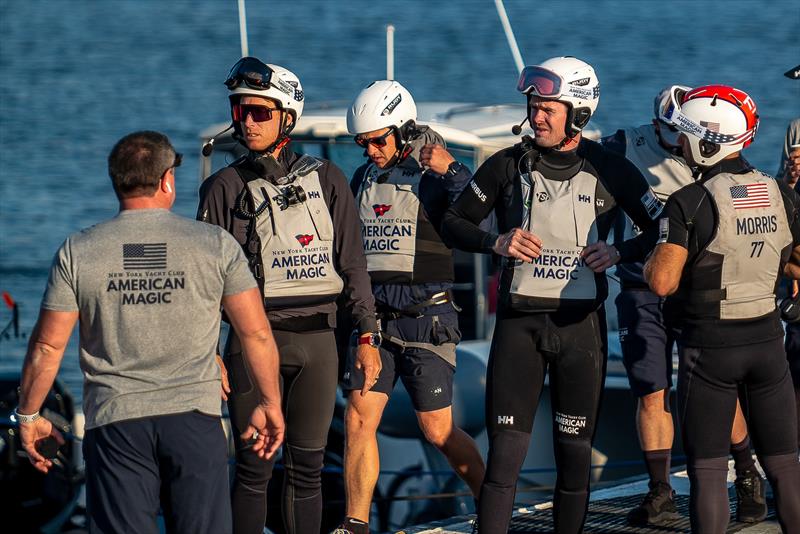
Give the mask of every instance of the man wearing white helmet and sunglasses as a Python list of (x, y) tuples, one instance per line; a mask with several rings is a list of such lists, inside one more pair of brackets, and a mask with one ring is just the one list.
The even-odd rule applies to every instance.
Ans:
[(668, 116), (681, 131), (679, 140), (688, 163), (699, 171), (698, 181), (671, 194), (660, 222), (660, 241), (645, 266), (644, 275), (655, 294), (666, 298), (665, 313), (682, 316), (679, 344), (678, 412), (691, 485), (690, 513), (693, 532), (724, 532), (730, 519), (726, 484), (729, 440), (740, 387), (745, 389), (747, 421), (759, 460), (773, 489), (779, 520), (784, 532), (800, 532), (800, 467), (798, 457), (794, 395), (783, 343), (783, 329), (774, 297), (781, 275), (800, 279), (800, 197), (784, 183), (754, 169), (741, 157), (741, 150), (752, 144), (759, 122), (755, 103), (747, 93), (729, 86), (713, 85), (691, 89)]
[[(582, 531), (588, 502), (592, 444), (606, 368), (606, 328), (603, 304), (608, 292), (605, 270), (619, 262), (642, 261), (655, 242), (658, 233), (655, 222), (663, 206), (635, 166), (623, 157), (580, 135), (599, 103), (599, 81), (591, 65), (573, 57), (556, 57), (522, 71), (517, 87), (528, 99), (528, 119), (536, 135), (493, 155), (476, 172), (472, 182), (446, 214), (443, 229), (446, 237), (462, 250), (503, 255), (497, 319), (488, 365), (486, 402), (487, 426), (490, 444), (487, 471), (480, 493), (477, 526), (479, 533), (506, 533), (511, 516), (517, 478), (528, 448), (535, 413), (548, 369), (553, 415), (554, 449), (558, 473), (553, 508), (555, 531), (565, 534)], [(644, 232), (611, 247), (605, 241), (621, 208)], [(477, 225), (493, 209), (497, 217), (500, 235), (482, 230)]]
[[(371, 336), (377, 333), (374, 304), (361, 241), (359, 221), (347, 182), (340, 169), (328, 161), (292, 152), (289, 135), (303, 112), (304, 94), (297, 76), (285, 69), (248, 56), (235, 64), (227, 78), (234, 134), (248, 150), (246, 155), (209, 177), (201, 186), (198, 219), (226, 228), (242, 246), (259, 286), (280, 354), (283, 406), (287, 424), (283, 456), (284, 473), (283, 522), (287, 534), (319, 533), (322, 514), (321, 474), (327, 437), (334, 411), (338, 378), (338, 358), (334, 335), (337, 299), (342, 293), (344, 305), (349, 308), (359, 334)], [(267, 512), (266, 491), (273, 465), (255, 456), (249, 443), (238, 438), (235, 431), (236, 473), (232, 497), (234, 533), (262, 533)], [(224, 359), (229, 371), (232, 391), (228, 403), (234, 429), (242, 428), (243, 416), (259, 400), (237, 337), (229, 334)], [(375, 346), (359, 345), (358, 354), (368, 380), (367, 391), (380, 369), (380, 357)]]
[[(673, 367), (673, 347), (679, 333), (677, 321), (667, 321), (662, 311), (663, 300), (651, 292), (643, 276), (643, 262), (617, 264), (616, 273), (620, 281), (621, 291), (616, 300), (618, 315), (620, 343), (632, 393), (638, 400), (636, 423), (649, 479), (649, 491), (641, 503), (630, 511), (627, 517), (629, 523), (639, 526), (658, 524), (679, 518), (674, 502), (670, 481), (671, 451), (674, 429), (670, 405)], [(625, 156), (641, 171), (660, 200), (664, 203), (672, 193), (684, 186), (694, 182), (692, 170), (685, 161), (678, 139), (680, 132), (671, 119), (672, 112), (690, 87), (674, 85), (663, 88), (654, 99), (654, 117), (650, 124), (620, 130), (602, 140), (604, 146)], [(731, 453), (736, 463), (737, 519), (743, 522), (761, 521), (767, 513), (763, 482), (755, 467), (743, 415), (738, 405), (731, 438)], [(615, 242), (627, 239), (639, 231), (624, 214), (615, 228)]]
[(452, 410), (453, 380), (456, 367), (456, 345), (460, 340), (457, 311), (453, 298), (454, 267), (452, 254), (439, 235), (442, 215), (469, 182), (472, 173), (445, 150), (443, 139), (431, 127), (416, 125), (417, 111), (412, 95), (396, 80), (379, 80), (371, 83), (359, 93), (348, 110), (347, 124), (357, 143), (364, 148), (369, 161), (355, 171), (351, 185), (361, 220), (363, 241), (378, 314), (381, 321), (381, 375), (368, 393), (363, 393), (364, 376), (353, 357), (348, 360), (342, 387), (349, 393), (346, 417), (345, 481), (347, 493), (347, 516), (335, 533), (367, 534), (371, 499), (380, 472), (376, 434), (382, 415), (397, 380), (403, 381), (416, 412), (420, 427), (427, 440), (444, 454), (455, 471), (477, 496), (484, 473), (482, 458), (472, 438), (453, 424)]

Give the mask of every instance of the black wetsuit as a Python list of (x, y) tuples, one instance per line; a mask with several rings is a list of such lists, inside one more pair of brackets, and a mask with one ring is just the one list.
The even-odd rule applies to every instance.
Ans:
[[(691, 518), (693, 532), (724, 532), (729, 516), (726, 482), (730, 436), (739, 388), (744, 387), (743, 408), (754, 447), (775, 493), (780, 522), (785, 532), (800, 532), (800, 467), (797, 457), (795, 404), (789, 369), (783, 346), (783, 331), (777, 310), (751, 319), (720, 319), (720, 302), (696, 300), (704, 288), (719, 287), (724, 258), (705, 252), (718, 230), (717, 209), (704, 184), (721, 173), (744, 174), (752, 169), (743, 159), (724, 160), (703, 173), (697, 183), (689, 185), (673, 194), (665, 205), (664, 216), (669, 222), (660, 241), (684, 247), (688, 252), (679, 290), (665, 302), (665, 313), (684, 322), (679, 344), (678, 417), (688, 462), (691, 485)], [(782, 182), (778, 183), (794, 247), (800, 245), (800, 197)], [(746, 245), (759, 237), (748, 232), (742, 239), (741, 253), (746, 257), (758, 250)], [(786, 261), (790, 250), (784, 250), (782, 261)], [(769, 224), (761, 226), (771, 232)], [(695, 286), (687, 287), (687, 279)]]
[[(285, 471), (283, 498), (283, 518), (286, 532), (302, 534), (319, 530), (322, 509), (321, 476), (325, 447), (334, 409), (338, 374), (338, 361), (333, 329), (336, 325), (336, 304), (333, 300), (309, 304), (310, 296), (298, 294), (296, 298), (283, 298), (280, 308), (270, 307), (266, 309), (280, 354), (280, 369), (286, 432), (283, 456)], [(251, 380), (242, 355), (238, 338), (231, 331), (226, 347), (224, 359), (229, 372), (232, 392), (228, 402), (236, 448), (236, 476), (232, 495), (234, 532), (238, 534), (262, 533), (266, 517), (266, 490), (275, 460), (267, 462), (257, 456), (239, 437), (260, 397)], [(325, 203), (329, 209), (334, 230), (334, 266), (344, 282), (342, 303), (351, 310), (353, 320), (360, 333), (377, 331), (373, 299), (360, 236), (360, 225), (350, 189), (342, 172), (333, 164), (325, 162), (317, 171)], [(289, 149), (283, 149), (276, 165), (264, 166), (249, 159), (240, 160), (209, 177), (201, 186), (198, 219), (226, 228), (248, 252), (248, 228), (251, 222), (235, 209), (248, 177), (276, 178), (285, 176), (299, 157)]]
[[(535, 415), (546, 372), (549, 367), (555, 456), (558, 473), (555, 493), (554, 519), (557, 532), (581, 532), (588, 500), (591, 448), (605, 375), (606, 353), (605, 318), (601, 305), (607, 294), (607, 283), (603, 272), (593, 275), (596, 292), (591, 300), (543, 299), (538, 301), (514, 300), (510, 293), (515, 262), (506, 261), (500, 280), (499, 305), (487, 376), (486, 413), (490, 444), (487, 471), (480, 494), (478, 518), (480, 533), (506, 533), (510, 520), (518, 475), (526, 454)], [(605, 240), (621, 206), (643, 231), (642, 235), (618, 245), (622, 261), (641, 261), (656, 241), (655, 218), (660, 210), (645, 179), (629, 161), (584, 138), (577, 149), (569, 152), (546, 152), (538, 162), (536, 146), (516, 145), (498, 152), (483, 164), (468, 187), (445, 215), (442, 235), (456, 247), (475, 252), (490, 252), (498, 236), (481, 230), (477, 224), (492, 210), (496, 212), (499, 232), (504, 233), (523, 225), (523, 202), (532, 202), (531, 219), (538, 223), (536, 206), (549, 200), (540, 194), (535, 199), (523, 200), (520, 174), (530, 160), (545, 180), (560, 182), (571, 180), (582, 170), (598, 179), (593, 194), (581, 194), (579, 201), (592, 203), (598, 240)], [(544, 221), (545, 225), (558, 225), (557, 221)]]

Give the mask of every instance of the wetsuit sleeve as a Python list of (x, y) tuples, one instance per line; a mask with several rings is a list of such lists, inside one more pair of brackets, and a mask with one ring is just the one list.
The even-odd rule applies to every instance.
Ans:
[(626, 154), (626, 141), (625, 130), (620, 129), (613, 135), (602, 138), (600, 142), (605, 148), (623, 156)]
[(610, 167), (610, 174), (604, 174), (610, 177), (610, 183), (614, 186), (611, 192), (617, 203), (622, 209), (641, 230), (639, 235), (615, 245), (620, 254), (620, 263), (626, 263), (636, 261), (643, 261), (647, 255), (654, 247), (658, 238), (658, 226), (657, 221), (663, 207), (662, 203), (657, 197), (640, 171), (627, 159), (617, 156)]
[(199, 197), (199, 202), (196, 216), (197, 220), (213, 224), (224, 228), (230, 232), (232, 230), (231, 211), (232, 204), (225, 186), (225, 182), (219, 173), (210, 177), (204, 181), (200, 188)]
[(677, 245), (689, 250), (690, 235), (693, 230), (679, 195), (673, 194), (668, 200), (666, 204), (659, 220), (659, 233), (658, 244), (667, 243)]
[(343, 294), (345, 305), (350, 309), (355, 325), (360, 333), (377, 332), (374, 301), (361, 238), (361, 225), (355, 205), (354, 198), (344, 175), (334, 164), (327, 163), (325, 168), (320, 170), (326, 174), (326, 180), (329, 205), (335, 233), (334, 245), (335, 249), (337, 270), (344, 282)]
[(449, 246), (472, 252), (490, 253), (497, 239), (497, 233), (482, 229), (479, 225), (494, 208), (496, 203), (502, 198), (503, 184), (507, 177), (509, 161), (513, 171), (513, 158), (509, 158), (504, 150), (487, 159), (476, 172), (458, 198), (445, 213), (442, 222), (442, 237)]

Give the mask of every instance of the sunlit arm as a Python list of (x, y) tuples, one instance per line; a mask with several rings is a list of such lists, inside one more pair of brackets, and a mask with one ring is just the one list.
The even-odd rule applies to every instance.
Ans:
[(678, 288), (682, 272), (688, 256), (688, 250), (681, 246), (669, 243), (661, 243), (656, 246), (652, 255), (645, 265), (644, 272), (645, 279), (653, 292), (660, 297), (665, 297), (674, 293)]
[(76, 311), (72, 312), (54, 311), (42, 309), (38, 320), (31, 335), (26, 356), (23, 366), (20, 391), (20, 400), (18, 411), (24, 414), (30, 414), (38, 411), (43, 403), (56, 377), (70, 336), (80, 314)]
[(796, 246), (793, 250), (788, 262), (787, 263), (784, 268), (784, 273), (786, 277), (791, 278), (796, 280), (800, 279), (800, 246)]

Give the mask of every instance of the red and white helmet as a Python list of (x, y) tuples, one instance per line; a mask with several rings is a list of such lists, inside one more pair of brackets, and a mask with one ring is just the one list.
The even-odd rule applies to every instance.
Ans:
[(673, 109), (667, 118), (686, 135), (691, 152), (691, 157), (697, 165), (704, 167), (712, 166), (729, 155), (749, 146), (754, 139), (759, 123), (756, 104), (747, 93), (733, 87), (722, 85), (708, 85), (696, 88), (686, 93), (679, 107)]

